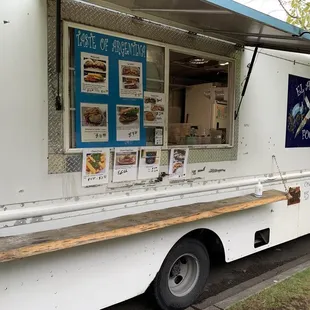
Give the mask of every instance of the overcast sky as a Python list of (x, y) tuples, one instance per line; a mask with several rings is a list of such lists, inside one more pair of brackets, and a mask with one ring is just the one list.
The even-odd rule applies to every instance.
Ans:
[(279, 0), (233, 0), (247, 6), (248, 6), (254, 9), (274, 17), (280, 19), (284, 21), (286, 21), (287, 16), (285, 12), (279, 3)]

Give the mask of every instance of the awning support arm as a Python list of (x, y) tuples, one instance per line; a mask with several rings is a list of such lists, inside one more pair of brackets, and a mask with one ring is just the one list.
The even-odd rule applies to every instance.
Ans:
[(235, 112), (235, 121), (238, 117), (239, 113), (242, 103), (244, 97), (246, 92), (249, 81), (254, 65), (257, 55), (258, 51), (258, 47), (256, 46), (253, 54), (249, 69), (246, 77), (244, 86), (241, 94), (241, 98), (238, 106)]
[(57, 91), (56, 98), (55, 107), (57, 111), (61, 110), (62, 106), (61, 104), (60, 87), (61, 64), (61, 1), (63, 0), (56, 0), (56, 62), (57, 82)]
[(303, 32), (298, 35), (293, 35), (293, 37), (303, 37), (303, 35), (308, 34), (310, 34), (310, 32), (309, 31), (305, 31)]

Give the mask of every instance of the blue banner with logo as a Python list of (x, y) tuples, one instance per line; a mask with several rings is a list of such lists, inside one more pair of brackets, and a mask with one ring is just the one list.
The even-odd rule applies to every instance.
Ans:
[(288, 88), (287, 118), (286, 133), (286, 148), (310, 147), (310, 121), (309, 123), (310, 115), (310, 78), (306, 78), (298, 76), (293, 75), (289, 75)]
[(76, 148), (139, 146), (146, 146), (146, 134), (143, 124), (143, 96), (146, 85), (146, 44), (134, 41), (85, 30), (75, 29), (74, 34), (74, 48), (75, 100), (76, 116), (75, 120), (76, 142)]

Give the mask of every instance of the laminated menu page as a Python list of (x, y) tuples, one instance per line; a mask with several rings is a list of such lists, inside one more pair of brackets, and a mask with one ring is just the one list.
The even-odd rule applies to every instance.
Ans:
[(143, 79), (142, 62), (133, 62), (129, 61), (119, 60), (119, 96), (122, 98), (143, 98)]
[(99, 94), (109, 94), (109, 88), (108, 81), (109, 83), (108, 72), (109, 72), (108, 67), (108, 57), (103, 55), (86, 53), (82, 51), (81, 56), (81, 91), (86, 93)]
[(137, 179), (138, 152), (138, 148), (116, 148), (115, 150), (114, 161), (113, 178), (113, 182), (117, 182), (132, 181)]
[(140, 141), (140, 106), (136, 105), (116, 105), (116, 141)]
[(144, 92), (144, 126), (147, 127), (164, 127), (165, 125), (165, 94), (161, 93), (149, 92)]
[(187, 173), (187, 169), (188, 157), (189, 149), (187, 148), (173, 148), (175, 149), (171, 149), (170, 159), (169, 170), (169, 178), (171, 179), (175, 179), (186, 178)]
[(82, 186), (84, 187), (102, 185), (108, 183), (109, 174), (109, 170), (110, 150), (108, 149), (83, 149), (83, 156), (82, 179)]
[(143, 148), (140, 150), (139, 169), (138, 178), (139, 180), (157, 178), (159, 175), (161, 150), (157, 148)]
[(105, 142), (109, 141), (108, 128), (108, 104), (86, 103), (81, 103), (81, 142)]

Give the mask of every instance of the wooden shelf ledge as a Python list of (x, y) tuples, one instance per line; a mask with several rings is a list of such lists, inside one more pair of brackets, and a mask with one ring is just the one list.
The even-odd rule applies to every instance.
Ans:
[(211, 202), (194, 204), (160, 210), (125, 216), (98, 222), (79, 225), (60, 229), (15, 236), (3, 237), (0, 238), (0, 262), (5, 262), (41, 254), (70, 248), (97, 242), (128, 236), (158, 229), (174, 225), (196, 221), (214, 217), (229, 213), (248, 209), (276, 202), (282, 201), (287, 199), (285, 193), (275, 190), (265, 191), (262, 198), (256, 198), (252, 195), (241, 196), (233, 198)]

